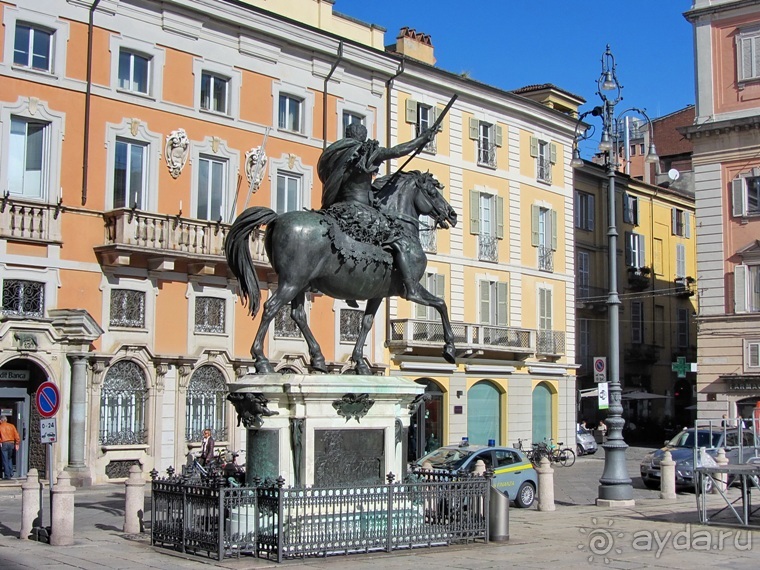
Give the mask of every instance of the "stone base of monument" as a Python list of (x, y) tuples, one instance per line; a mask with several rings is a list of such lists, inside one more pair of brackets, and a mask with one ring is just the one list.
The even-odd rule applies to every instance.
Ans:
[(287, 485), (330, 486), (384, 482), (389, 471), (399, 478), (403, 476), (406, 466), (406, 444), (410, 413), (421, 401), (424, 387), (405, 378), (380, 376), (274, 374), (259, 375), (248, 374), (230, 386), (230, 399), (235, 406), (239, 418), (247, 428), (246, 480), (249, 486), (255, 477), (274, 480), (281, 476)]

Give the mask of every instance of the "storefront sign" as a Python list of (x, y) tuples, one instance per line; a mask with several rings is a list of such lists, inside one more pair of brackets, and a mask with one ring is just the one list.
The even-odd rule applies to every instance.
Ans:
[(28, 381), (30, 377), (30, 372), (27, 370), (10, 370), (6, 369), (4, 370), (0, 370), (0, 381)]

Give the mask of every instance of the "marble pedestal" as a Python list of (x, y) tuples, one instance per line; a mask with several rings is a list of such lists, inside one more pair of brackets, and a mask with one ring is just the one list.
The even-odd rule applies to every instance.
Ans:
[[(406, 445), (411, 406), (423, 396), (424, 387), (402, 377), (344, 375), (248, 374), (230, 387), (230, 399), (245, 397), (260, 402), (267, 399), (266, 407), (273, 415), (259, 409), (254, 415), (243, 413), (240, 404), (235, 406), (247, 429), (247, 450), (246, 471), (249, 485), (254, 476), (273, 479), (283, 476), (286, 485), (330, 486), (383, 482), (389, 472), (402, 477), (406, 467)], [(252, 410), (251, 403), (242, 404)]]

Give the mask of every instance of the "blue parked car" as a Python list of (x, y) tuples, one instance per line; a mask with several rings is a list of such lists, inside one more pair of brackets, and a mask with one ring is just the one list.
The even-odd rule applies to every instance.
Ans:
[(512, 448), (506, 447), (475, 445), (451, 445), (437, 448), (414, 463), (416, 467), (420, 468), (428, 462), (433, 468), (451, 471), (461, 470), (467, 472), (474, 471), (477, 460), (483, 460), (487, 469), (492, 469), (494, 473), (492, 485), (514, 502), (517, 507), (528, 508), (534, 503), (538, 482), (537, 474), (532, 464), (527, 458), (522, 451)]

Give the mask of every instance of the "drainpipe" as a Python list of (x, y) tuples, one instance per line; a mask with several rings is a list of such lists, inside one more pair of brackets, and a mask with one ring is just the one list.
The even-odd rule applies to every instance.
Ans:
[(338, 48), (337, 58), (331, 68), (324, 81), (323, 98), (323, 151), (327, 145), (327, 97), (328, 83), (335, 70), (342, 59), (343, 55), (343, 40), (340, 40)]
[(89, 168), (89, 147), (90, 131), (89, 127), (90, 121), (92, 74), (93, 30), (94, 32), (94, 13), (101, 0), (94, 0), (89, 12), (88, 29), (87, 70), (85, 102), (84, 124), (83, 161), (83, 170), (82, 193), (81, 203), (83, 207), (87, 200), (88, 172)]
[[(391, 122), (392, 94), (392, 87), (394, 80), (400, 76), (405, 70), (405, 59), (402, 58), (399, 64), (397, 71), (386, 83), (386, 147), (391, 149)], [(390, 161), (386, 161), (386, 173), (387, 175), (391, 174), (391, 166)]]

